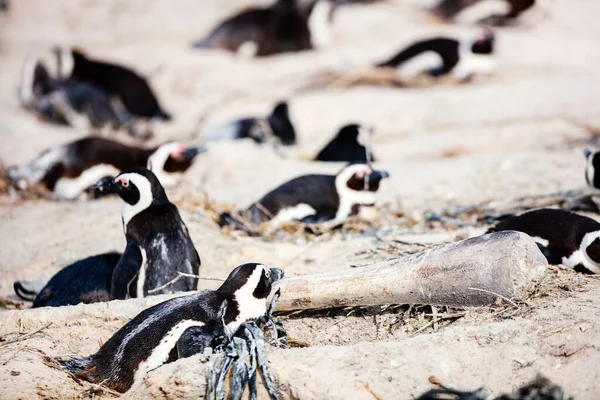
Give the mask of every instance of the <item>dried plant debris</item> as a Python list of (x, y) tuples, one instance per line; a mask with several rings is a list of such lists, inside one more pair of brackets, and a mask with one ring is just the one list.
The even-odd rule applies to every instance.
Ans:
[(19, 187), (18, 185), (9, 178), (9, 168), (7, 168), (0, 162), (0, 195), (7, 194), (14, 198), (25, 200), (32, 199), (38, 199), (51, 198), (50, 193), (44, 185), (36, 185)]
[(474, 391), (461, 391), (444, 385), (436, 378), (432, 376), (429, 381), (439, 387), (427, 392), (418, 397), (417, 400), (572, 400), (573, 398), (565, 394), (561, 387), (552, 383), (546, 378), (539, 376), (529, 383), (523, 386), (513, 393), (496, 396), (491, 396), (486, 394), (483, 388), (478, 389)]

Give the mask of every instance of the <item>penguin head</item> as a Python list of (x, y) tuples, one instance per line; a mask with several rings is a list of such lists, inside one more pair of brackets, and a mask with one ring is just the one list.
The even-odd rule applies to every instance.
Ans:
[(600, 189), (600, 175), (596, 174), (596, 169), (600, 168), (600, 152), (593, 152), (588, 149), (584, 149), (584, 154), (587, 161), (587, 165), (585, 175), (586, 181), (589, 187), (595, 189)]
[(296, 144), (296, 133), (289, 117), (289, 110), (287, 102), (279, 102), (274, 108), (270, 116), (267, 118), (274, 135), (278, 138), (281, 144), (287, 146)]
[(157, 147), (148, 158), (147, 164), (147, 168), (153, 172), (159, 180), (163, 186), (171, 186), (175, 183), (176, 179), (169, 175), (175, 173), (181, 173), (186, 171), (193, 163), (197, 155), (206, 151), (206, 148), (202, 146), (186, 146), (179, 143), (169, 142)]
[(487, 29), (480, 34), (480, 35), (476, 37), (471, 46), (471, 51), (476, 54), (489, 54), (493, 53), (493, 50), (495, 38), (494, 34), (491, 30)]
[(266, 305), (266, 301), (271, 291), (272, 284), (279, 279), (283, 278), (284, 274), (282, 270), (277, 268), (269, 268), (261, 264), (255, 263), (248, 263), (239, 266), (232, 271), (225, 281), (217, 291), (224, 296), (233, 300), (229, 303), (225, 317), (229, 327), (235, 330), (242, 323), (250, 319), (255, 319), (264, 315), (267, 309)]
[(357, 192), (365, 191), (368, 192), (376, 192), (379, 188), (381, 180), (389, 177), (389, 173), (381, 170), (373, 170), (368, 164), (350, 164), (340, 171), (336, 177), (336, 188), (338, 189), (338, 193)]
[(139, 206), (144, 204), (146, 208), (154, 204), (161, 204), (168, 201), (165, 191), (155, 174), (146, 168), (140, 167), (134, 167), (125, 170), (115, 177), (108, 177), (101, 180), (93, 186), (94, 191), (100, 195), (112, 193), (118, 194), (125, 203), (130, 206)]
[(600, 264), (600, 238), (595, 238), (592, 242), (585, 250), (586, 255), (596, 264)]

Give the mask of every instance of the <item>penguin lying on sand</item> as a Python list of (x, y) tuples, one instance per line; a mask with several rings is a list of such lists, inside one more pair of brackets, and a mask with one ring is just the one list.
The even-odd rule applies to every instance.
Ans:
[(17, 295), (26, 300), (33, 300), (32, 308), (43, 307), (52, 307), (68, 305), (75, 305), (81, 303), (92, 303), (110, 300), (111, 281), (113, 270), (121, 258), (121, 253), (112, 252), (85, 258), (65, 267), (56, 274), (40, 289), (31, 289), (31, 281), (14, 281), (14, 289)]
[[(177, 207), (170, 203), (163, 188), (155, 175), (150, 171), (141, 167), (134, 167), (124, 171), (115, 178), (109, 177), (103, 179), (94, 186), (94, 190), (103, 193), (117, 193), (124, 202), (122, 213), (122, 220), (127, 243), (125, 250), (114, 270), (111, 283), (111, 299), (124, 299), (128, 296), (133, 297), (146, 297), (152, 289), (152, 294), (159, 294), (195, 290), (197, 285), (197, 279), (190, 277), (181, 278), (179, 273), (198, 275), (200, 259), (191, 239), (187, 228), (180, 216)], [(155, 289), (168, 285), (160, 290)]]
[(70, 78), (93, 84), (101, 88), (112, 96), (116, 96), (122, 103), (128, 112), (135, 117), (156, 119), (168, 121), (172, 117), (161, 108), (157, 99), (146, 80), (132, 69), (116, 64), (88, 58), (83, 52), (73, 49), (54, 48), (57, 59), (60, 78), (66, 79)]
[(203, 139), (206, 142), (225, 140), (233, 140), (250, 138), (259, 144), (275, 140), (277, 144), (287, 146), (296, 144), (296, 134), (289, 116), (288, 104), (285, 102), (280, 102), (275, 107), (270, 115), (266, 118), (258, 118), (252, 117), (238, 120), (209, 132)]
[(22, 168), (9, 170), (7, 175), (15, 187), (22, 188), (41, 183), (51, 191), (56, 199), (70, 200), (78, 198), (89, 188), (101, 178), (118, 174), (122, 170), (136, 166), (148, 166), (155, 174), (164, 186), (174, 185), (178, 174), (186, 171), (192, 164), (197, 154), (205, 150), (200, 147), (189, 147), (176, 143), (168, 143), (155, 147), (146, 149), (127, 145), (111, 140), (92, 136), (48, 149), (34, 160)]
[(509, 230), (519, 231), (530, 235), (538, 245), (550, 264), (561, 264), (573, 269), (578, 272), (587, 273), (600, 273), (600, 223), (590, 218), (566, 211), (554, 209), (538, 209), (509, 217), (488, 230), (488, 233)]
[(442, 0), (431, 10), (435, 15), (443, 19), (466, 24), (486, 23), (493, 25), (504, 25), (515, 20), (524, 12), (532, 8), (537, 3), (544, 3), (540, 0)]
[(194, 44), (194, 48), (217, 48), (254, 56), (265, 56), (279, 53), (301, 51), (326, 46), (330, 40), (330, 25), (334, 4), (332, 0), (311, 0), (305, 11), (297, 0), (276, 0), (272, 5), (262, 8), (251, 8), (241, 12), (227, 19), (221, 23), (209, 34), (207, 38)]
[[(381, 180), (390, 176), (387, 172), (374, 170), (366, 164), (351, 164), (343, 169), (336, 175), (307, 175), (298, 177), (287, 182), (274, 189), (243, 212), (242, 217), (257, 225), (267, 221), (274, 226), (287, 222), (296, 221), (307, 223), (327, 223), (333, 225), (342, 224), (349, 216), (358, 214), (362, 206), (369, 207), (374, 205)], [(231, 215), (225, 214), (221, 214), (221, 226), (232, 223)]]
[(351, 124), (342, 127), (338, 133), (319, 153), (316, 158), (317, 161), (343, 162), (362, 163), (366, 163), (371, 161), (375, 161), (371, 154), (371, 160), (367, 160), (367, 154), (365, 146), (373, 132), (372, 128), (365, 128), (357, 124)]
[[(140, 381), (146, 373), (176, 359), (186, 357), (203, 352), (206, 347), (213, 347), (213, 342), (228, 331), (234, 332), (246, 321), (263, 316), (267, 312), (266, 300), (270, 293), (272, 283), (283, 277), (283, 271), (276, 269), (270, 269), (260, 264), (251, 263), (241, 265), (232, 271), (220, 288), (214, 291), (205, 291), (168, 300), (143, 311), (118, 331), (94, 354), (82, 359), (75, 358), (62, 362), (68, 370), (89, 381), (102, 384), (116, 391), (125, 392), (135, 383)], [(223, 305), (224, 313), (218, 315)]]
[(403, 50), (389, 60), (376, 64), (377, 68), (395, 68), (397, 75), (403, 79), (410, 79), (424, 73), (436, 78), (449, 74), (458, 81), (465, 81), (477, 74), (489, 74), (495, 69), (495, 63), (492, 56), (494, 49), (494, 34), (490, 31), (486, 31), (473, 40), (466, 40), (460, 41), (454, 38), (440, 37), (416, 42)]
[(81, 129), (98, 128), (105, 126), (109, 126), (114, 129), (119, 128), (122, 124), (113, 108), (109, 95), (101, 88), (92, 84), (74, 79), (56, 79), (51, 77), (45, 66), (34, 56), (29, 56), (25, 63), (20, 90), (20, 98), (23, 106), (33, 111), (42, 118), (48, 121), (60, 124), (64, 124)]

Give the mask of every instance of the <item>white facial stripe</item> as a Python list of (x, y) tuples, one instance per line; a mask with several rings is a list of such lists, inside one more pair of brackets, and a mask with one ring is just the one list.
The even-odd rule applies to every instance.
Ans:
[(350, 215), (352, 210), (352, 206), (356, 204), (371, 204), (375, 203), (377, 193), (369, 191), (358, 191), (350, 189), (347, 185), (348, 180), (356, 173), (362, 170), (370, 169), (366, 164), (356, 164), (348, 167), (338, 174), (335, 181), (336, 188), (340, 199), (339, 207), (333, 222), (339, 223), (345, 221)]
[(23, 68), (22, 74), (22, 78), (20, 90), (20, 98), (22, 104), (28, 106), (32, 104), (34, 99), (33, 90), (35, 68), (38, 61), (37, 57), (33, 55), (29, 55), (27, 59)]
[(242, 44), (238, 46), (236, 54), (240, 57), (243, 58), (251, 58), (255, 57), (258, 52), (259, 48), (258, 44), (254, 41), (246, 41), (242, 43)]
[(125, 233), (126, 233), (128, 222), (136, 215), (150, 206), (152, 202), (152, 191), (150, 182), (143, 176), (135, 173), (120, 174), (119, 177), (126, 178), (137, 187), (140, 195), (138, 202), (133, 205), (131, 205), (125, 202), (122, 211), (122, 215)]
[(437, 69), (442, 67), (444, 63), (442, 57), (436, 51), (426, 51), (400, 64), (396, 68), (396, 74), (400, 79), (409, 80), (427, 71)]
[(138, 276), (136, 292), (136, 298), (144, 298), (144, 289), (146, 277), (147, 259), (146, 251), (141, 247), (139, 249), (142, 256), (142, 260)]
[(536, 236), (532, 236), (532, 239), (537, 243), (541, 244), (542, 246), (546, 247), (549, 245), (549, 241), (543, 238)]
[(331, 41), (331, 30), (329, 16), (333, 6), (332, 2), (325, 0), (317, 0), (308, 19), (308, 26), (310, 34), (311, 45), (317, 49), (327, 46)]
[(582, 264), (589, 270), (595, 273), (600, 273), (600, 264), (591, 259), (588, 255), (586, 251), (587, 247), (591, 245), (596, 239), (600, 238), (600, 231), (596, 231), (594, 232), (590, 232), (586, 234), (583, 238), (580, 248), (582, 259)]
[(174, 185), (176, 182), (175, 174), (168, 173), (164, 170), (164, 166), (171, 153), (181, 147), (181, 144), (177, 143), (167, 143), (160, 146), (149, 158), (147, 164), (147, 168), (155, 174), (163, 186), (164, 187), (168, 187)]
[(134, 381), (139, 382), (146, 373), (163, 365), (168, 359), (170, 352), (175, 346), (178, 340), (187, 329), (194, 326), (201, 327), (205, 325), (202, 322), (193, 320), (183, 320), (173, 327), (162, 339), (158, 346), (154, 348), (150, 356), (144, 361), (139, 364), (134, 376)]
[(292, 222), (290, 221), (300, 220), (308, 216), (316, 214), (316, 210), (309, 205), (304, 203), (301, 203), (295, 206), (286, 208), (282, 210), (272, 219), (271, 218), (270, 224), (276, 226), (286, 222)]
[(234, 297), (239, 306), (239, 313), (237, 318), (226, 326), (233, 331), (234, 331), (244, 322), (250, 319), (258, 318), (266, 313), (266, 299), (257, 299), (253, 294), (261, 278), (263, 271), (267, 274), (269, 273), (268, 268), (263, 265), (258, 265), (243, 286), (234, 293)]
[(482, 0), (484, 1), (479, 1), (472, 5), (465, 8), (453, 18), (454, 22), (461, 24), (470, 25), (474, 24), (481, 20), (494, 15), (504, 16), (510, 12), (510, 6), (509, 1), (503, 0)]
[(71, 76), (74, 68), (74, 59), (71, 50), (66, 48), (60, 50), (59, 56), (60, 60), (59, 71), (58, 70), (59, 77), (65, 79)]
[(589, 187), (594, 188), (594, 184), (595, 170), (593, 163), (593, 160), (596, 153), (594, 151), (587, 159), (586, 178)]
[(60, 178), (57, 182), (53, 192), (56, 199), (72, 200), (80, 196), (83, 192), (101, 179), (108, 176), (113, 176), (119, 173), (120, 171), (112, 165), (106, 164), (101, 164), (92, 167), (82, 172), (81, 175), (76, 178)]
[(489, 74), (495, 70), (496, 63), (492, 55), (480, 54), (475, 54), (471, 52), (472, 41), (461, 41), (459, 48), (459, 63), (453, 68), (451, 73), (456, 80), (463, 81), (476, 74)]

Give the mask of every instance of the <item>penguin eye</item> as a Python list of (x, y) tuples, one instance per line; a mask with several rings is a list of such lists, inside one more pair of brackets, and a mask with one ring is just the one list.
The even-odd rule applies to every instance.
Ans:
[(127, 180), (123, 180), (121, 181), (122, 187), (127, 188), (129, 185), (129, 181)]

